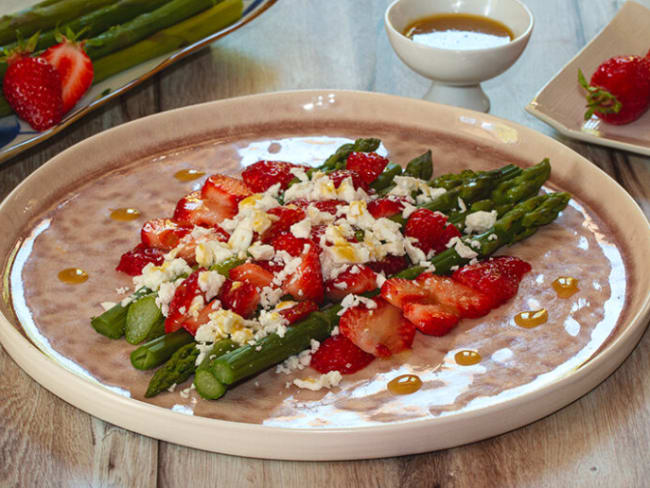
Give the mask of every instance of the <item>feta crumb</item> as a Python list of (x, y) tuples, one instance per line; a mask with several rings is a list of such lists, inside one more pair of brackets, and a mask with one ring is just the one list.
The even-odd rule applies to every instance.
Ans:
[(205, 294), (205, 300), (208, 302), (217, 295), (226, 279), (224, 276), (216, 271), (200, 271), (198, 277), (198, 283), (199, 287)]
[(108, 302), (102, 302), (101, 301), (100, 306), (106, 311), (112, 308), (117, 304), (114, 302), (106, 301)]
[(337, 313), (338, 317), (343, 315), (347, 309), (362, 305), (364, 305), (367, 309), (371, 310), (377, 308), (377, 303), (372, 299), (368, 298), (358, 295), (353, 294), (349, 294), (341, 301), (342, 309)]
[(274, 248), (270, 245), (266, 244), (263, 244), (259, 241), (255, 241), (248, 249), (248, 251), (255, 260), (269, 260), (273, 259), (275, 252)]
[(465, 202), (461, 199), (463, 198), (458, 197), (458, 207), (460, 211), (461, 212), (465, 212), (467, 209)]
[(342, 374), (338, 371), (330, 371), (329, 373), (320, 375), (318, 378), (294, 379), (293, 384), (303, 389), (307, 389), (313, 391), (318, 391), (323, 388), (330, 389), (339, 385), (342, 379)]
[(178, 384), (174, 383), (168, 388), (167, 387), (167, 391), (172, 392), (174, 392), (177, 385)]
[(487, 240), (490, 241), (497, 240), (498, 238), (498, 236), (494, 233), (492, 233), (488, 235)]
[(457, 237), (453, 237), (446, 245), (447, 249), (448, 248), (454, 247), (454, 249), (459, 256), (466, 259), (470, 259), (474, 258), (479, 255), (465, 244), (461, 238)]
[(465, 227), (464, 232), (467, 234), (485, 232), (495, 225), (497, 217), (497, 210), (493, 210), (489, 212), (481, 211), (473, 212), (466, 216), (465, 221)]
[(118, 295), (122, 295), (128, 292), (130, 288), (131, 287), (125, 286), (121, 287), (116, 288), (116, 292)]

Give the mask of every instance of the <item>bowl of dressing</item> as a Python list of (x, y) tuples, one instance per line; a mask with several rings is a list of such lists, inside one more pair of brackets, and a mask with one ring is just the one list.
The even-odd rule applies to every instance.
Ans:
[(496, 77), (512, 66), (522, 53), (528, 42), (533, 28), (534, 20), (531, 11), (519, 0), (395, 0), (386, 11), (384, 21), (387, 34), (391, 45), (400, 59), (415, 72), (432, 80), (432, 86), (423, 98), (430, 101), (464, 107), (485, 112), (489, 110), (489, 100), (480, 86), (480, 82)]

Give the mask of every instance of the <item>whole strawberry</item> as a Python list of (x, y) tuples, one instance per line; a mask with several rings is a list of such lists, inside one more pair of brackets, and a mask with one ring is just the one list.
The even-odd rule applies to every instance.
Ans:
[(55, 68), (42, 58), (29, 56), (30, 51), (29, 44), (27, 48), (19, 48), (7, 56), (8, 67), (3, 82), (3, 93), (8, 103), (19, 117), (29, 123), (31, 127), (38, 131), (47, 130), (59, 122), (64, 114), (63, 107), (61, 78)]
[(588, 85), (582, 72), (579, 70), (579, 82), (587, 91), (586, 99), (588, 109), (585, 114), (585, 121), (595, 114), (604, 121), (611, 124), (620, 125), (629, 123), (639, 118), (648, 108), (650, 104), (650, 58), (633, 55), (628, 56), (615, 56), (605, 61), (597, 68)]

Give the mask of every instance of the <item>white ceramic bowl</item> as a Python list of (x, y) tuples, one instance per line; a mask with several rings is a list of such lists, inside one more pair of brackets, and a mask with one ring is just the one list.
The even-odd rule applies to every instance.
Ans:
[[(402, 61), (419, 74), (433, 80), (433, 85), (424, 98), (430, 101), (455, 105), (482, 111), (489, 111), (489, 100), (480, 87), (480, 82), (490, 79), (504, 72), (517, 60), (528, 43), (534, 24), (533, 16), (529, 9), (519, 0), (396, 0), (387, 9), (385, 15), (385, 26), (391, 45)], [(501, 46), (464, 50), (435, 48), (415, 42), (401, 33), (414, 21), (440, 13), (464, 13), (485, 16), (498, 21), (509, 27), (515, 36), (511, 42)]]

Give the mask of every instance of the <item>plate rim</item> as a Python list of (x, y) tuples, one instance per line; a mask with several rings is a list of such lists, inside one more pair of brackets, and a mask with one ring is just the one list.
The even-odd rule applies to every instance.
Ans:
[(650, 144), (646, 146), (623, 142), (612, 139), (608, 137), (600, 137), (587, 132), (572, 129), (568, 127), (548, 114), (537, 109), (539, 97), (556, 78), (562, 72), (577, 59), (597, 40), (616, 18), (623, 13), (626, 9), (639, 7), (649, 11), (650, 9), (644, 5), (634, 0), (627, 0), (619, 9), (614, 17), (588, 42), (555, 73), (537, 92), (531, 101), (525, 106), (525, 110), (529, 113), (567, 137), (585, 142), (627, 151), (639, 154), (646, 156), (650, 156)]
[[(646, 328), (645, 322), (650, 314), (650, 292), (639, 307), (637, 313), (626, 321), (626, 328), (600, 351), (598, 361), (589, 361), (567, 375), (540, 388), (497, 405), (490, 405), (448, 416), (396, 422), (384, 425), (338, 428), (314, 429), (269, 426), (190, 416), (119, 395), (69, 371), (48, 357), (20, 333), (4, 315), (0, 314), (0, 343), (19, 366), (46, 389), (89, 414), (144, 435), (187, 446), (217, 452), (270, 459), (303, 460), (330, 460), (365, 459), (417, 453), (446, 448), (490, 437), (530, 423), (567, 405), (595, 387), (619, 366), (637, 344)], [(634, 207), (638, 215), (645, 217), (639, 205), (608, 175), (585, 158), (558, 141), (525, 126), (490, 115), (398, 96), (351, 90), (294, 90), (245, 96), (183, 107), (128, 122), (94, 135), (64, 150), (36, 170), (35, 174), (65, 159), (67, 153), (83, 145), (90, 145), (135, 126), (149, 124), (153, 119), (172, 117), (198, 109), (217, 109), (224, 104), (251, 103), (279, 96), (298, 97), (335, 94), (345, 102), (346, 97), (365, 97), (406, 102), (440, 110), (470, 115), (476, 118), (509, 125), (527, 137), (540, 137), (550, 144), (558, 145), (558, 149), (572, 153), (586, 169), (610, 180), (622, 190), (621, 197)], [(207, 423), (224, 436), (215, 443), (191, 436), (204, 430)], [(406, 448), (391, 443), (395, 430), (408, 433), (415, 441)], [(495, 409), (508, 415), (498, 424), (481, 425), (482, 420), (494, 414)], [(31, 175), (13, 190), (0, 205), (0, 211), (31, 180)], [(453, 425), (465, 421), (477, 427), (459, 434)], [(263, 438), (252, 444), (242, 443), (241, 438), (250, 434)], [(533, 414), (522, 415), (519, 406), (532, 404), (535, 408)], [(436, 439), (423, 438), (422, 431), (429, 435), (434, 428), (444, 435)], [(148, 421), (153, 413), (161, 420), (156, 428), (151, 428)], [(550, 393), (573, 388), (572, 393), (564, 393), (560, 400)], [(184, 426), (185, 435), (179, 435), (170, 426)], [(348, 444), (345, 450), (340, 448), (342, 436)], [(82, 392), (77, 395), (71, 385), (82, 387)], [(376, 449), (366, 453), (368, 445)], [(650, 227), (645, 238), (650, 240)], [(125, 419), (125, 413), (135, 414)]]

